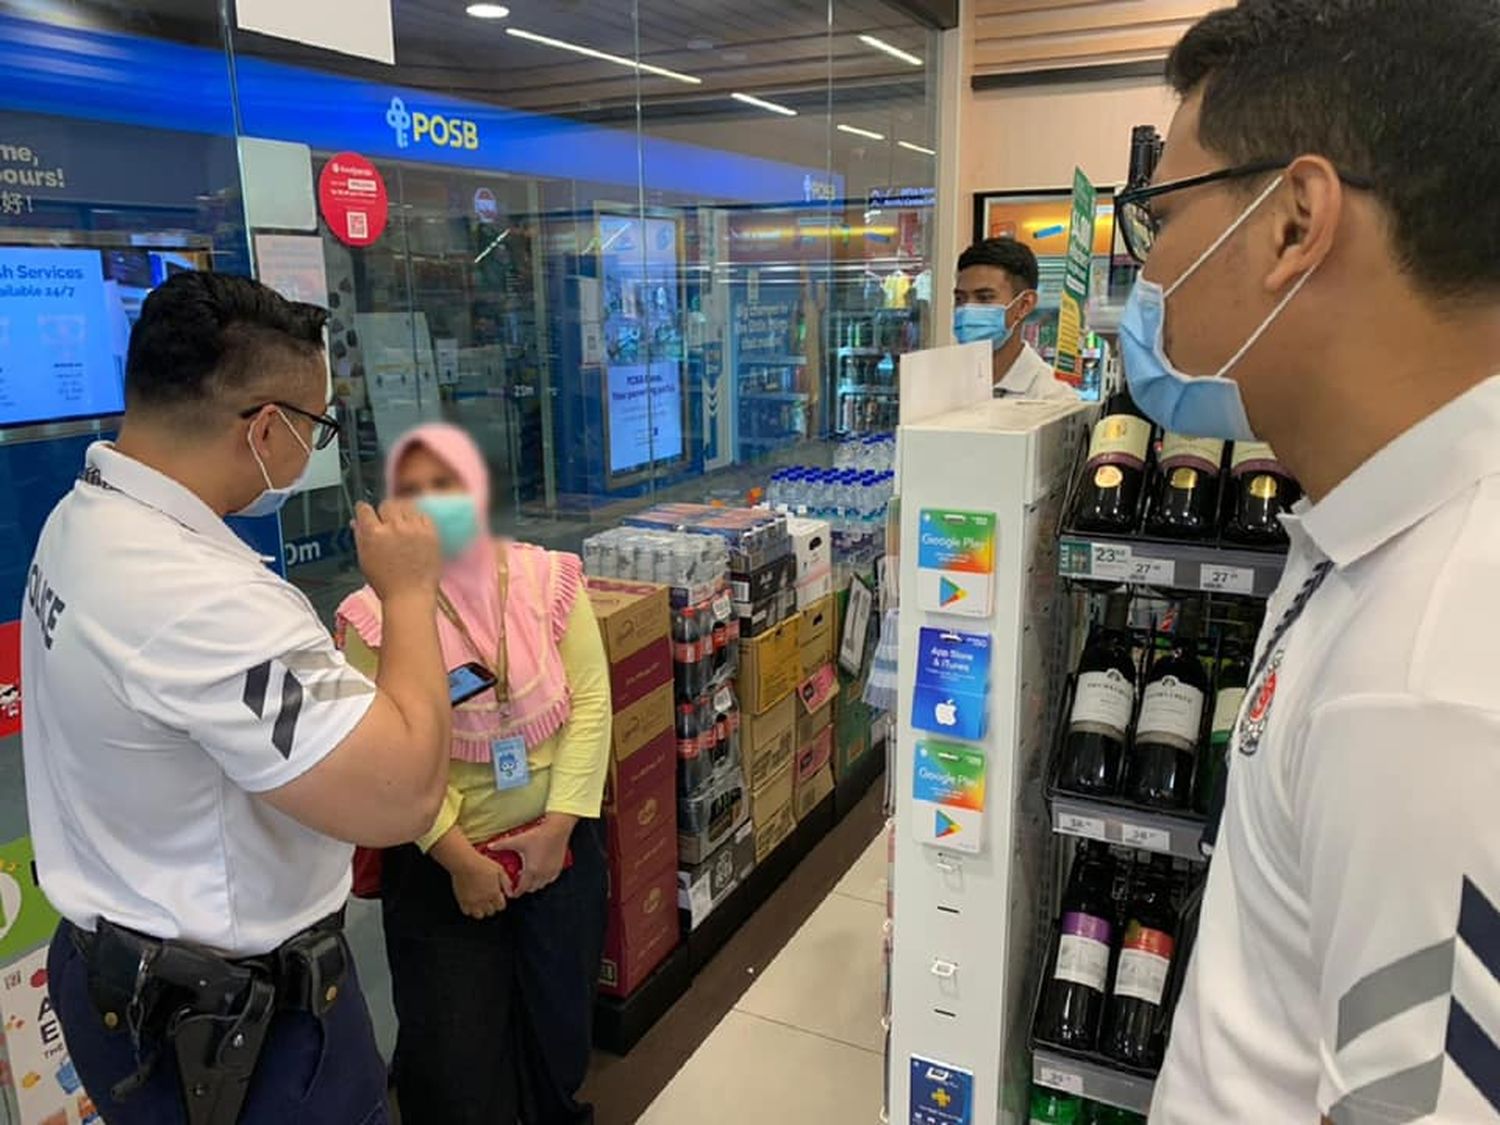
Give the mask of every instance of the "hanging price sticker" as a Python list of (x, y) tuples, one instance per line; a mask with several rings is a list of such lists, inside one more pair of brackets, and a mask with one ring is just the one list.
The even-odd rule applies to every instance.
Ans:
[(1137, 848), (1161, 852), (1171, 852), (1171, 839), (1169, 831), (1128, 824), (1121, 825), (1121, 840), (1124, 845)]
[(1149, 558), (1133, 557), (1127, 580), (1136, 584), (1170, 586), (1176, 584), (1175, 561)]
[(1253, 595), (1255, 586), (1255, 572), (1249, 568), (1211, 564), (1205, 564), (1201, 567), (1199, 587), (1202, 591), (1249, 595)]
[(1080, 1074), (1049, 1065), (1039, 1064), (1036, 1073), (1036, 1081), (1038, 1085), (1075, 1095), (1082, 1096), (1084, 1087), (1083, 1079)]
[(1057, 831), (1063, 834), (1101, 840), (1106, 838), (1104, 821), (1096, 818), (1086, 817), (1068, 813), (1059, 813), (1057, 817)]

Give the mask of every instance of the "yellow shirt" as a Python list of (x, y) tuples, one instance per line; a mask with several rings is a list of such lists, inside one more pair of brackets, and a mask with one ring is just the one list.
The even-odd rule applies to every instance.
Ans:
[[(599, 630), (587, 594), (580, 590), (558, 647), (571, 693), (571, 715), (560, 731), (527, 753), (532, 775), (528, 785), (508, 791), (497, 790), (492, 764), (452, 760), (446, 797), (432, 828), (415, 842), (425, 851), (456, 825), (475, 844), (534, 821), (550, 811), (592, 819), (600, 814), (608, 767), (612, 714), (608, 664)], [(352, 664), (373, 677), (378, 667), (378, 652), (368, 647), (351, 628), (346, 637), (346, 655)]]

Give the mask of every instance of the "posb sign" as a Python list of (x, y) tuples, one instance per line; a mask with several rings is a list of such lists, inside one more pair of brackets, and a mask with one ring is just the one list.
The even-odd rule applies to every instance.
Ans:
[(386, 115), (386, 121), (393, 131), (398, 149), (415, 146), (425, 145), (474, 151), (479, 148), (478, 122), (466, 118), (409, 110), (401, 97), (397, 96), (391, 99)]

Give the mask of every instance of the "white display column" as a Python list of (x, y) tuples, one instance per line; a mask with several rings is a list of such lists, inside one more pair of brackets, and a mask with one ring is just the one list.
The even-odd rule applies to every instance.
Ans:
[(1065, 623), (1056, 563), (1057, 532), (1070, 469), (1089, 414), (1081, 404), (995, 400), (908, 426), (901, 430), (900, 687), (894, 772), (897, 787), (889, 1118), (922, 1125), (1023, 1123), (1030, 1077), (1026, 1040), (1038, 950), (1038, 906), (1051, 876), (1048, 821), (1043, 792), (1046, 740), (1062, 681), (1059, 638)]

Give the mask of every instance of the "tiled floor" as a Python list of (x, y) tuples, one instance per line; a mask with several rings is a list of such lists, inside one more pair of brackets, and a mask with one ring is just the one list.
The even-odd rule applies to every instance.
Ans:
[(646, 1125), (680, 1125), (705, 1119), (705, 1107), (711, 1106), (714, 1125), (745, 1125), (775, 1121), (776, 1125), (824, 1125), (831, 1121), (856, 1125), (879, 1121), (883, 1075), (881, 1012), (882, 928), (885, 916), (886, 840), (882, 832), (748, 991), (708, 1037), (640, 1120)]

